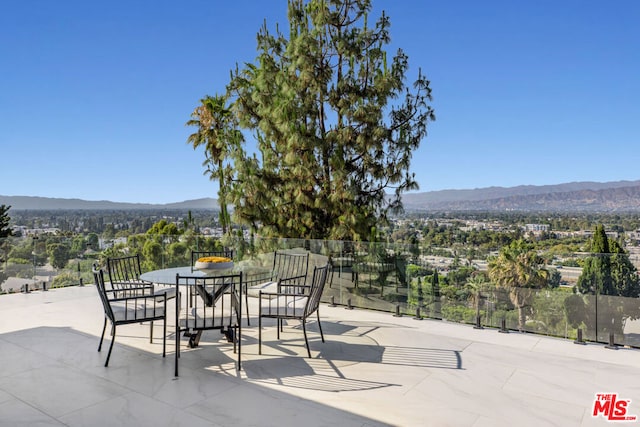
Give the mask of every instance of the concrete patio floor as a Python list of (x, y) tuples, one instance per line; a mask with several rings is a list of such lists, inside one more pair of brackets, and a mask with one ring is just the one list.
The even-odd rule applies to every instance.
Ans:
[(518, 333), (502, 334), (493, 329), (476, 330), (471, 326), (393, 316), (389, 313), (321, 306), (321, 317), (327, 343), (322, 344), (315, 322), (308, 326), (312, 358), (307, 358), (300, 324), (287, 324), (279, 342), (272, 321), (263, 331), (263, 355), (258, 355), (256, 317), (243, 330), (243, 370), (235, 370), (233, 347), (215, 331), (206, 332), (198, 349), (187, 349), (183, 339), (179, 379), (174, 377), (174, 334), (169, 334), (167, 358), (162, 358), (161, 324), (156, 323), (154, 344), (148, 342), (149, 325), (120, 326), (108, 369), (103, 366), (108, 347), (96, 352), (104, 316), (94, 285), (0, 296), (0, 425), (133, 426), (474, 426), (574, 426), (611, 425), (603, 416), (592, 417), (595, 393), (617, 393), (619, 399), (630, 400), (627, 415), (640, 415), (640, 349), (608, 350), (601, 344), (576, 345), (568, 340)]

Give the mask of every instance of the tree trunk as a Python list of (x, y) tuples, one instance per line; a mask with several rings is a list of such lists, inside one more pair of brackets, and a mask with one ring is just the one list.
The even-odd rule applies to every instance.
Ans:
[(533, 295), (533, 290), (529, 288), (512, 288), (509, 294), (512, 304), (517, 307), (518, 311), (518, 328), (520, 332), (524, 331), (526, 323), (526, 314), (525, 307), (529, 306)]

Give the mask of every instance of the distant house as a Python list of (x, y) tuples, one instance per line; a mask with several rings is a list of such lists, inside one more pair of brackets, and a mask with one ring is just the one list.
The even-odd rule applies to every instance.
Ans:
[(544, 232), (548, 232), (550, 228), (550, 224), (525, 224), (523, 228), (525, 232), (531, 232), (535, 233)]
[(47, 228), (32, 228), (34, 229), (27, 228), (23, 228), (22, 236), (28, 236), (51, 235), (56, 235), (60, 233), (60, 229), (58, 228), (53, 227), (49, 227)]

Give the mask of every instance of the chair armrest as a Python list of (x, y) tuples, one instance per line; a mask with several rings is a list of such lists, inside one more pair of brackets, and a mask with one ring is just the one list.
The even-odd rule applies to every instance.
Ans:
[[(305, 281), (307, 276), (308, 275), (305, 274), (301, 275), (282, 278), (279, 279), (279, 283), (280, 282), (286, 285), (290, 285), (301, 286), (300, 284), (295, 282), (302, 280), (303, 281), (302, 285), (304, 285), (304, 281)], [(289, 283), (292, 282), (294, 283)]]
[(149, 282), (141, 280), (124, 280), (120, 281), (111, 281), (111, 286), (120, 286), (123, 288), (129, 288), (133, 289), (142, 288), (148, 288), (153, 290), (154, 286), (153, 282)]
[(120, 292), (119, 296), (120, 295), (125, 296), (150, 295), (154, 294), (154, 284), (149, 282), (141, 281), (116, 281), (111, 283), (112, 290), (108, 290), (106, 291)]
[[(310, 286), (305, 284), (306, 279), (307, 275), (300, 275), (291, 277), (283, 278), (278, 281), (278, 293), (286, 293), (293, 294), (302, 293), (306, 290), (310, 289)], [(294, 288), (294, 291), (289, 290)]]
[(281, 296), (293, 298), (307, 297), (308, 295), (303, 293), (299, 293), (279, 292), (267, 292), (259, 291), (259, 295), (261, 299), (264, 295), (264, 297), (268, 297), (268, 299), (276, 298)]

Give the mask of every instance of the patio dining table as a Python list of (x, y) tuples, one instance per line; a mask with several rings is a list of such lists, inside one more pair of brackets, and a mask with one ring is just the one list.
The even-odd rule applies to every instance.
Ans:
[[(146, 281), (161, 285), (176, 285), (176, 276), (204, 277), (209, 275), (202, 271), (190, 266), (183, 266), (179, 267), (176, 267), (154, 270), (140, 274), (140, 279)], [(230, 274), (231, 269), (226, 269), (224, 270), (219, 270), (221, 274)]]
[[(176, 286), (178, 275), (182, 277), (202, 277), (235, 274), (242, 272), (243, 276), (242, 281), (242, 290), (245, 294), (245, 298), (247, 303), (247, 322), (250, 324), (249, 318), (247, 292), (248, 286), (262, 282), (271, 278), (271, 269), (251, 264), (237, 263), (231, 268), (213, 270), (201, 271), (192, 266), (187, 266), (173, 267), (149, 271), (141, 274), (140, 279), (156, 284), (166, 286)], [(202, 289), (197, 289), (198, 292), (209, 305), (213, 301), (207, 301), (208, 294)], [(180, 308), (176, 306), (177, 311)]]
[[(177, 280), (177, 276), (186, 277), (202, 277), (233, 274), (237, 273), (230, 268), (217, 270), (212, 270), (205, 272), (189, 266), (185, 266), (183, 267), (177, 267), (155, 270), (140, 274), (141, 280), (147, 281), (155, 284), (176, 286)], [(193, 282), (199, 295), (200, 295), (209, 307), (213, 302), (210, 295), (200, 286), (195, 282)], [(224, 287), (221, 291), (225, 291)]]
[(263, 277), (271, 274), (271, 269), (252, 265), (245, 266), (237, 264), (231, 269), (209, 270), (206, 273), (191, 266), (184, 266), (167, 268), (149, 271), (141, 274), (140, 279), (157, 284), (164, 285), (170, 285), (175, 286), (176, 282), (176, 276), (203, 277), (211, 275), (220, 275), (233, 274), (239, 272), (243, 272), (243, 282), (249, 282), (257, 280), (262, 280)]
[[(182, 266), (149, 271), (140, 275), (140, 279), (159, 285), (168, 286), (174, 286), (178, 287), (178, 285), (193, 286), (195, 291), (202, 299), (206, 306), (212, 306), (221, 295), (226, 293), (229, 286), (222, 283), (218, 291), (213, 294), (207, 291), (204, 285), (198, 280), (187, 280), (183, 282), (178, 282), (178, 276), (183, 277), (195, 278), (227, 275), (237, 273), (232, 268), (228, 268), (210, 271), (202, 271), (190, 266)], [(184, 337), (189, 338), (189, 347), (193, 348), (198, 346), (198, 343), (202, 334), (202, 329), (195, 332), (184, 330)], [(178, 297), (175, 309), (176, 335), (176, 355), (178, 354), (180, 323), (179, 325), (179, 314), (182, 308)], [(239, 310), (237, 299), (232, 297), (232, 304)], [(186, 306), (192, 306), (193, 302), (185, 301)], [(176, 376), (178, 371), (177, 364), (177, 355), (176, 358)], [(176, 290), (177, 295), (181, 295), (179, 289)]]

